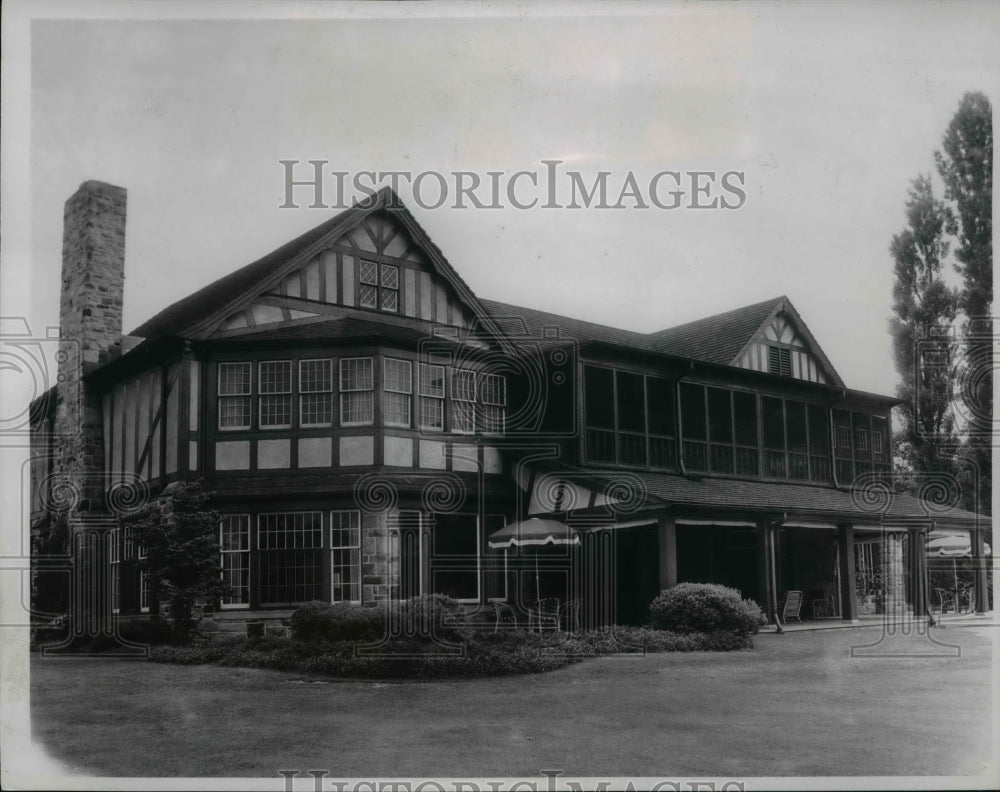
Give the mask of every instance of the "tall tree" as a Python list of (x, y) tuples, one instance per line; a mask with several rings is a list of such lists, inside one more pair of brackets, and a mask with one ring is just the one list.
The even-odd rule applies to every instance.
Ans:
[(894, 263), (893, 308), (895, 315), (890, 322), (896, 368), (902, 378), (896, 393), (901, 398), (898, 449), (907, 467), (917, 472), (954, 471), (953, 449), (957, 444), (951, 407), (954, 345), (934, 332), (954, 321), (957, 308), (957, 294), (942, 281), (942, 269), (949, 250), (947, 231), (949, 216), (948, 208), (934, 196), (929, 176), (921, 175), (912, 181), (906, 206), (907, 228), (893, 237), (890, 248)]
[(966, 93), (945, 134), (941, 151), (935, 152), (936, 167), (945, 185), (945, 197), (949, 203), (949, 232), (956, 237), (956, 268), (963, 280), (958, 306), (967, 316), (963, 329), (963, 356), (956, 384), (956, 400), (966, 423), (961, 428), (967, 437), (962, 456), (973, 464), (964, 466), (963, 495), (965, 506), (989, 513), (991, 488), (992, 376), (993, 365), (992, 321), (990, 315), (992, 300), (992, 177), (993, 145), (991, 104), (983, 93)]

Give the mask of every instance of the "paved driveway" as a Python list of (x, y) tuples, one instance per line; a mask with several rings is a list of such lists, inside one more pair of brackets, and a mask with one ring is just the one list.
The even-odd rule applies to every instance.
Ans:
[(277, 672), (211, 667), (185, 667), (130, 661), (32, 659), (33, 734), (44, 749), (79, 772), (129, 776), (156, 775), (277, 776), (278, 769), (328, 769), (332, 777), (539, 775), (540, 770), (557, 769), (571, 776), (623, 776), (926, 775), (979, 774), (991, 768), (996, 735), (991, 735), (991, 671), (998, 629), (986, 627), (937, 630), (934, 636), (959, 648), (953, 650), (917, 637), (895, 639), (867, 648), (868, 657), (851, 657), (851, 647), (875, 643), (881, 631), (871, 628), (759, 636), (754, 652), (679, 654), (599, 658), (551, 673), (501, 679), (403, 684), (328, 682)]

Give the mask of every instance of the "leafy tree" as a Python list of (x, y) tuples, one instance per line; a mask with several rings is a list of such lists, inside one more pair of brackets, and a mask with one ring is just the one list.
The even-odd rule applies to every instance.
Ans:
[[(935, 329), (953, 323), (957, 308), (957, 295), (942, 280), (942, 267), (950, 249), (946, 234), (949, 217), (947, 207), (934, 196), (930, 178), (922, 174), (912, 181), (906, 206), (907, 228), (893, 237), (890, 248), (894, 263), (893, 308), (895, 315), (890, 321), (895, 363), (901, 378), (896, 394), (904, 401), (899, 407), (900, 421), (898, 451), (904, 458), (905, 466), (917, 471), (954, 471), (952, 453), (943, 450), (957, 446), (951, 407), (954, 346), (943, 339), (938, 342), (926, 339)], [(934, 352), (933, 365), (917, 364), (918, 339), (922, 350)]]
[(956, 383), (958, 400), (965, 403), (968, 423), (964, 428), (968, 437), (961, 454), (973, 464), (964, 467), (963, 493), (966, 507), (989, 511), (991, 487), (992, 371), (993, 364), (992, 322), (989, 316), (992, 300), (992, 170), (993, 148), (991, 104), (986, 96), (977, 92), (964, 95), (943, 139), (943, 151), (934, 152), (937, 168), (944, 183), (949, 215), (948, 232), (956, 237), (956, 269), (963, 279), (963, 287), (959, 296), (959, 306), (968, 318), (963, 330), (964, 364)]
[(202, 489), (199, 482), (178, 482), (168, 486), (158, 500), (144, 511), (123, 521), (130, 525), (135, 539), (146, 550), (146, 557), (141, 563), (150, 578), (152, 592), (170, 602), (176, 640), (183, 642), (189, 638), (193, 626), (192, 609), (199, 600), (213, 601), (226, 594), (227, 588), (222, 579), (219, 557), (218, 530), (220, 519), (218, 512), (208, 508), (209, 497)]

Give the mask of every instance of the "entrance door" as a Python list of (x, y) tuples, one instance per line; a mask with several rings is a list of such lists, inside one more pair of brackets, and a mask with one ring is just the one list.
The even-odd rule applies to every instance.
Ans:
[(656, 524), (651, 525), (615, 530), (616, 565), (617, 623), (624, 625), (643, 625), (648, 619), (648, 607), (660, 591), (658, 534)]

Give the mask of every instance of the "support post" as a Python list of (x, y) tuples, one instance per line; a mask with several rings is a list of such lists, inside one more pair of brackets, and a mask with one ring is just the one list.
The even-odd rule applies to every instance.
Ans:
[(985, 540), (981, 527), (977, 525), (972, 528), (970, 532), (972, 555), (975, 566), (975, 613), (980, 614), (987, 612), (988, 608), (989, 585), (985, 555)]
[(837, 526), (840, 571), (842, 619), (846, 621), (853, 621), (857, 619), (857, 603), (854, 589), (855, 583), (855, 565), (853, 535), (853, 526), (849, 524), (841, 524)]
[(760, 520), (757, 524), (757, 558), (758, 580), (758, 601), (769, 617), (769, 621), (774, 622), (771, 604), (771, 572), (768, 530), (766, 521)]
[(677, 584), (678, 580), (676, 540), (676, 526), (675, 519), (671, 516), (662, 516), (657, 519), (659, 556), (659, 586), (661, 590), (671, 588)]

